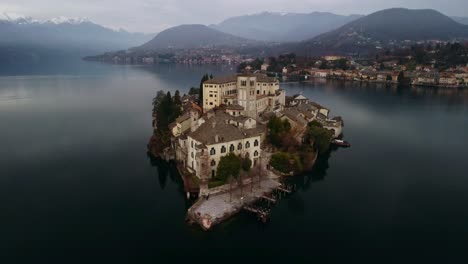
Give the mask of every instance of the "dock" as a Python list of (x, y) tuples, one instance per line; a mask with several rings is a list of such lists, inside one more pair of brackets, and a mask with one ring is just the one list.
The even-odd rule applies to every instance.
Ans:
[[(247, 191), (245, 187), (242, 195), (239, 189), (233, 191), (232, 193), (228, 192), (221, 193), (214, 195), (210, 195), (208, 199), (199, 199), (193, 206), (188, 209), (187, 215), (191, 222), (199, 224), (205, 231), (209, 230), (214, 226), (230, 218), (243, 210), (251, 212), (258, 216), (262, 222), (266, 222), (269, 217), (269, 209), (260, 207), (254, 204), (263, 199), (267, 201), (274, 200), (274, 198), (269, 197), (281, 184), (277, 179), (266, 178), (262, 180), (261, 184), (255, 183), (252, 191)], [(263, 198), (263, 197), (268, 197), (269, 200)]]
[(266, 210), (259, 207), (251, 206), (244, 206), (243, 209), (249, 212), (256, 214), (259, 220), (260, 220), (264, 223), (266, 223), (270, 217), (270, 209), (266, 209)]
[(288, 188), (289, 189), (284, 188), (280, 186), (276, 189), (278, 190), (288, 194), (292, 193), (292, 190)]

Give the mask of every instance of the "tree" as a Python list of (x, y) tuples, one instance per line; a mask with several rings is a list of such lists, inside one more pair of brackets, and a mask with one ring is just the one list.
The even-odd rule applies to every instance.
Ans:
[(232, 200), (232, 185), (235, 181), (234, 177), (230, 176), (227, 181), (228, 181), (229, 185), (230, 199), (230, 203)]
[(203, 83), (208, 80), (209, 80), (209, 78), (208, 74), (204, 74), (200, 82), (199, 91), (198, 90), (199, 94), (199, 103), (200, 107), (204, 108), (203, 107), (203, 100), (204, 102), (203, 93)]
[(180, 94), (179, 90), (176, 90), (174, 97), (174, 104), (180, 106), (182, 105)]
[(226, 182), (230, 176), (231, 177), (238, 178), (240, 173), (241, 167), (241, 162), (240, 158), (233, 153), (228, 154), (228, 155), (221, 157), (220, 161), (218, 165), (216, 177), (218, 179)]
[(156, 97), (153, 101), (154, 107), (156, 112), (157, 120), (157, 127), (160, 131), (162, 135), (169, 131), (168, 126), (170, 123), (174, 122), (176, 118), (180, 115), (181, 112), (180, 105), (175, 104), (170, 92), (167, 92), (165, 96), (163, 91), (159, 91)]
[(348, 68), (348, 60), (346, 59), (340, 59), (336, 61), (336, 68), (344, 70), (347, 70)]
[(158, 107), (164, 99), (166, 95), (165, 94), (163, 90), (159, 90), (161, 91), (158, 91), (156, 97), (153, 98), (153, 112), (156, 113)]
[(291, 130), (291, 125), (287, 119), (283, 120), (279, 118), (274, 116), (269, 121), (267, 126), (268, 128), (268, 139), (270, 143), (277, 147), (283, 147), (282, 142), (282, 140), (283, 136)]
[(397, 79), (399, 84), (403, 84), (405, 81), (404, 73), (405, 72), (401, 71), (400, 72)]
[(271, 156), (270, 165), (277, 170), (283, 173), (288, 173), (292, 171), (292, 169), (289, 155), (287, 153), (281, 152), (277, 152), (279, 153), (276, 153)]
[(331, 141), (333, 137), (333, 132), (327, 129), (323, 128), (323, 127), (319, 122), (315, 121), (314, 121), (310, 123), (309, 122), (308, 129), (309, 130), (307, 135), (308, 137), (307, 141), (311, 142), (312, 138), (313, 139), (315, 147), (319, 150), (319, 153), (324, 153), (328, 151), (330, 146)]
[(325, 60), (321, 60), (321, 62), (319, 66), (319, 69), (329, 69), (328, 64), (329, 63)]
[(188, 94), (191, 95), (198, 95), (200, 90), (199, 88), (195, 87), (191, 87)]
[(242, 159), (242, 170), (246, 172), (249, 172), (252, 166), (252, 162), (249, 158), (246, 158)]

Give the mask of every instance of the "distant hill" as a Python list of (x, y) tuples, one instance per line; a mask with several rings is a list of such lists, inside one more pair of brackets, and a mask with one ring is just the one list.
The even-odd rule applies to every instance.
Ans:
[(307, 14), (293, 13), (284, 14), (264, 12), (257, 14), (241, 16), (230, 18), (216, 25), (210, 25), (210, 27), (226, 33), (238, 36), (245, 38), (263, 41), (288, 42), (293, 42), (300, 41), (312, 38), (318, 35), (338, 28), (361, 17), (360, 15), (355, 15), (345, 16), (322, 12), (315, 12)]
[(458, 23), (451, 18), (440, 13), (434, 10), (414, 10), (399, 8), (393, 8), (380, 11), (358, 19), (330, 32), (318, 36), (312, 39), (287, 47), (282, 47), (285, 49), (291, 49), (300, 54), (330, 53), (331, 52), (338, 53), (365, 52), (378, 46), (387, 44), (392, 41), (400, 41), (409, 40), (413, 41), (426, 40), (450, 40), (455, 39), (468, 38), (468, 26)]
[(468, 25), (468, 17), (451, 17), (452, 19), (461, 24)]
[(117, 31), (102, 26), (85, 19), (67, 19), (62, 17), (45, 21), (40, 21), (25, 17), (12, 18), (5, 14), (0, 16), (0, 56), (2, 59), (1, 63), (39, 61), (56, 57), (62, 58), (71, 56), (78, 57), (94, 54), (111, 50), (116, 50), (127, 49), (134, 46), (140, 45), (151, 39), (154, 35), (148, 35), (140, 33), (131, 33), (123, 30)]
[(193, 49), (205, 47), (238, 47), (255, 43), (255, 41), (250, 40), (218, 31), (203, 25), (194, 24), (192, 25), (183, 25), (170, 28), (161, 32), (151, 40), (143, 45), (132, 49), (133, 50), (144, 51), (152, 51), (172, 49)]

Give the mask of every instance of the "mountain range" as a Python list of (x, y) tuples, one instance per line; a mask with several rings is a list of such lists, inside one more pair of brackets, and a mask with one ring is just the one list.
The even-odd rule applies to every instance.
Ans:
[(293, 44), (286, 44), (278, 48), (277, 52), (295, 52), (299, 54), (312, 56), (327, 53), (367, 53), (379, 47), (383, 47), (391, 45), (396, 42), (409, 41), (442, 40), (468, 39), (468, 25), (461, 24), (437, 11), (428, 9), (420, 10), (415, 10), (400, 8), (394, 8), (376, 12), (353, 21), (339, 28), (320, 35), (308, 40)]
[(468, 17), (459, 17), (455, 16), (450, 18), (452, 18), (452, 19), (461, 24), (468, 25)]
[(312, 38), (318, 35), (338, 28), (363, 16), (355, 15), (346, 16), (323, 12), (315, 12), (307, 14), (295, 13), (288, 13), (284, 14), (278, 13), (263, 12), (257, 14), (233, 17), (215, 25), (210, 25), (210, 27), (226, 33), (249, 39), (264, 41), (281, 42), (293, 42), (305, 40)]
[(252, 45), (256, 43), (256, 41), (250, 40), (222, 32), (204, 25), (197, 24), (183, 25), (170, 28), (161, 32), (148, 42), (131, 50), (149, 50), (154, 51), (172, 49), (193, 49), (207, 47), (237, 47), (247, 45)]
[(214, 47), (247, 48), (243, 51), (253, 50), (264, 55), (274, 55), (287, 52), (293, 52), (304, 55), (317, 55), (327, 53), (355, 53), (368, 52), (392, 42), (409, 40), (413, 41), (437, 39), (441, 40), (468, 39), (468, 18), (446, 16), (434, 10), (414, 10), (399, 8), (393, 8), (380, 11), (366, 16), (356, 15), (345, 16), (328, 13), (315, 12), (308, 14), (289, 13), (283, 14), (266, 12), (257, 14), (230, 18), (216, 25), (207, 26), (198, 24), (182, 25), (166, 29), (155, 36), (139, 33), (131, 33), (123, 30), (117, 31), (102, 26), (85, 19), (70, 19), (62, 17), (41, 21), (26, 17), (0, 15), (0, 62), (39, 61), (54, 57), (83, 56), (94, 55), (114, 50), (147, 51), (160, 51)]
[(2, 59), (2, 63), (23, 60), (27, 60), (40, 61), (47, 58), (58, 57), (68, 57), (72, 56), (79, 57), (103, 52), (111, 50), (116, 50), (127, 49), (134, 46), (141, 45), (149, 40), (154, 36), (141, 33), (132, 33), (122, 30), (113, 30), (102, 26), (83, 18), (75, 19), (69, 19), (61, 17), (43, 21), (36, 20), (28, 17), (14, 17), (6, 14), (0, 15), (0, 59)]

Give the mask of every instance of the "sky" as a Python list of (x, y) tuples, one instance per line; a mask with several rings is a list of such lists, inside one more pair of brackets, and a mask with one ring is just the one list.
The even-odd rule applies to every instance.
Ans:
[(309, 13), (315, 11), (331, 12), (338, 14), (368, 14), (382, 9), (394, 7), (403, 7), (415, 9), (424, 9), (429, 8), (438, 10), (447, 15), (454, 16), (468, 16), (468, 0), (333, 0), (215, 0), (84, 0), (0, 0), (0, 14), (5, 13), (28, 16), (41, 20), (45, 20), (56, 17), (63, 16), (71, 18), (85, 17), (96, 23), (116, 29), (120, 28), (136, 32), (156, 33), (169, 27), (184, 24), (211, 24), (218, 23), (227, 18), (234, 16), (264, 12), (282, 12)]

